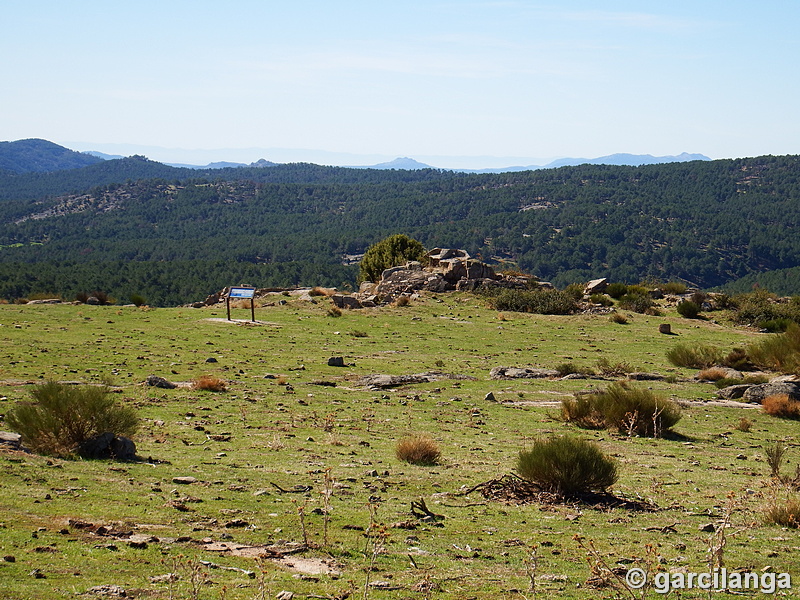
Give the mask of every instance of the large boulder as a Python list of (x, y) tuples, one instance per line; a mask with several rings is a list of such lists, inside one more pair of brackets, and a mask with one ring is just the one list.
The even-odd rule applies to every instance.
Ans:
[(82, 457), (88, 459), (115, 459), (125, 461), (137, 460), (135, 443), (128, 438), (123, 436), (117, 436), (113, 433), (109, 432), (105, 432), (89, 439), (83, 442), (78, 448), (77, 453)]
[(496, 367), (490, 370), (490, 377), (493, 379), (506, 379), (529, 378), (552, 378), (559, 377), (559, 372), (553, 369), (533, 368), (497, 367)]
[(755, 385), (750, 386), (744, 393), (742, 397), (745, 402), (761, 404), (765, 398), (775, 395), (786, 394), (791, 400), (800, 400), (800, 384), (795, 382), (784, 381), (782, 382), (773, 382)]

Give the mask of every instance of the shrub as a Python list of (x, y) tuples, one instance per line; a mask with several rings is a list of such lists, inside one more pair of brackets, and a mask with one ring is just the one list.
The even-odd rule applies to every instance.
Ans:
[(410, 305), (410, 300), (409, 296), (404, 295), (400, 295), (394, 302), (393, 305), (396, 307), (405, 307)]
[(618, 300), (626, 294), (628, 290), (628, 285), (621, 283), (611, 283), (606, 287), (606, 292), (612, 299)]
[(603, 492), (615, 484), (618, 478), (616, 462), (604, 454), (597, 445), (580, 439), (568, 436), (559, 436), (535, 441), (531, 449), (519, 452), (516, 469), (520, 476), (539, 485), (544, 490), (567, 496), (572, 496), (592, 492)]
[(129, 299), (131, 303), (138, 307), (144, 306), (147, 303), (145, 297), (139, 294), (134, 293), (130, 295)]
[(660, 289), (665, 293), (670, 294), (681, 295), (686, 293), (687, 287), (685, 283), (672, 281), (660, 285)]
[(398, 441), (395, 450), (395, 454), (398, 459), (404, 462), (417, 465), (428, 466), (436, 464), (441, 459), (441, 452), (438, 445), (434, 440), (427, 436), (421, 435), (414, 435), (405, 437)]
[(336, 306), (334, 305), (333, 305), (328, 308), (326, 315), (330, 317), (341, 317), (342, 315), (342, 310)]
[(753, 370), (753, 365), (744, 349), (740, 348), (733, 348), (725, 357), (722, 362), (723, 365), (740, 371)]
[(495, 310), (506, 311), (523, 312), (539, 314), (561, 315), (572, 314), (577, 308), (577, 304), (574, 298), (567, 293), (562, 291), (551, 289), (523, 290), (511, 289), (504, 289), (497, 291), (489, 292), (489, 306)]
[(583, 299), (585, 287), (581, 284), (577, 283), (572, 283), (567, 286), (563, 291), (574, 299), (574, 300), (579, 301)]
[(789, 419), (800, 419), (800, 402), (792, 399), (786, 394), (776, 394), (765, 398), (762, 402), (762, 409), (767, 415)]
[(327, 296), (329, 295), (328, 290), (319, 286), (315, 286), (308, 291), (309, 296), (317, 296), (315, 297)]
[(382, 240), (370, 246), (366, 251), (359, 265), (359, 282), (370, 281), (375, 282), (379, 281), (382, 273), (385, 269), (404, 264), (409, 261), (420, 260), (424, 257), (425, 252), (424, 248), (420, 242), (403, 234), (396, 234)]
[(608, 307), (613, 305), (615, 303), (605, 294), (600, 294), (596, 293), (589, 296), (589, 301), (594, 304), (598, 304), (599, 305)]
[[(590, 423), (602, 417), (603, 427), (616, 428), (619, 432), (646, 437), (658, 437), (671, 428), (681, 419), (681, 408), (672, 401), (657, 396), (649, 390), (631, 387), (624, 383), (615, 383), (603, 391), (583, 395), (581, 399), (582, 405), (574, 404), (574, 414), (587, 416)], [(566, 401), (562, 406), (562, 416), (569, 417), (570, 409), (565, 410)], [(583, 420), (576, 419), (574, 424), (581, 426)]]
[(699, 369), (707, 368), (721, 363), (723, 359), (721, 351), (717, 347), (699, 344), (678, 343), (665, 354), (670, 363), (676, 366)]
[(800, 371), (800, 327), (793, 322), (784, 333), (773, 335), (761, 341), (750, 345), (747, 349), (747, 354), (752, 362), (760, 368), (787, 373), (796, 373)]
[(612, 364), (608, 359), (603, 357), (596, 361), (596, 368), (601, 375), (608, 377), (619, 377), (625, 375), (633, 370), (629, 364), (622, 362)]
[(5, 419), (9, 427), (21, 435), (23, 443), (33, 451), (42, 454), (60, 456), (67, 456), (76, 452), (82, 443), (104, 433), (127, 436), (133, 435), (138, 427), (138, 419), (132, 408), (119, 405), (111, 398), (109, 386), (74, 386), (51, 381), (35, 387), (31, 392), (34, 402), (20, 403), (6, 414)]
[(592, 401), (589, 395), (585, 394), (579, 394), (572, 398), (562, 398), (561, 415), (563, 420), (584, 429), (604, 429), (606, 426), (606, 422), (602, 412), (598, 408), (595, 402)]
[(192, 388), (196, 390), (200, 390), (218, 392), (222, 392), (226, 391), (226, 382), (222, 379), (218, 377), (209, 375), (202, 375), (193, 380), (192, 384)]
[(645, 314), (653, 308), (654, 302), (648, 293), (636, 292), (632, 293), (629, 291), (617, 301), (620, 308), (643, 314)]
[(610, 321), (617, 324), (628, 324), (628, 318), (621, 313), (613, 312), (609, 318), (609, 322)]
[(754, 422), (745, 417), (741, 417), (737, 424), (734, 428), (739, 431), (746, 433), (750, 431)]
[(772, 524), (795, 529), (800, 527), (800, 500), (797, 496), (792, 494), (782, 500), (774, 498), (769, 501), (764, 508), (764, 522), (767, 524)]
[(787, 318), (774, 318), (776, 319), (771, 319), (757, 323), (757, 327), (771, 333), (781, 333), (785, 332), (793, 321)]
[(684, 300), (677, 305), (677, 311), (683, 318), (693, 319), (697, 318), (700, 312), (700, 308), (697, 303), (689, 300)]

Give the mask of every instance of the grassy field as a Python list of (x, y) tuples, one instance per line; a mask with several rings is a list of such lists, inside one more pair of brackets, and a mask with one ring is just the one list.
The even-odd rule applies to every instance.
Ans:
[[(274, 598), (284, 590), (299, 598), (407, 598), (476, 599), (660, 597), (654, 590), (629, 590), (612, 578), (611, 587), (593, 589), (590, 578), (605, 568), (705, 572), (716, 544), (729, 571), (791, 573), (800, 587), (798, 530), (763, 524), (761, 512), (773, 493), (764, 449), (778, 442), (787, 446), (791, 469), (800, 459), (796, 422), (771, 418), (755, 408), (714, 404), (714, 386), (694, 382), (695, 371), (670, 366), (664, 355), (675, 343), (710, 343), (725, 349), (746, 345), (761, 334), (701, 320), (631, 315), (624, 326), (599, 315), (553, 317), (491, 311), (474, 295), (427, 296), (409, 306), (349, 311), (333, 318), (325, 298), (314, 304), (294, 298), (256, 311), (257, 324), (247, 323), (249, 309), (235, 309), (231, 324), (222, 309), (152, 309), (58, 305), (0, 305), (0, 415), (29, 396), (32, 385), (49, 380), (96, 383), (111, 379), (117, 400), (136, 408), (143, 423), (135, 440), (142, 463), (66, 460), (0, 449), (0, 596), (14, 600), (113, 596), (114, 592), (137, 598)], [(656, 504), (654, 511), (557, 504), (507, 504), (462, 491), (513, 472), (517, 454), (539, 436), (568, 432), (596, 442), (621, 465), (615, 495)], [(683, 403), (683, 417), (667, 439), (630, 438), (613, 432), (580, 430), (559, 420), (559, 401), (577, 391), (609, 385), (601, 380), (492, 380), (488, 371), (497, 366), (555, 367), (567, 362), (593, 369), (601, 360), (667, 376), (667, 380), (638, 383)], [(393, 455), (397, 441), (410, 432), (431, 435), (442, 450), (441, 463), (427, 467), (404, 464)], [(358, 384), (368, 374), (403, 375), (436, 371), (460, 377), (375, 391)], [(184, 383), (204, 374), (224, 378), (228, 391), (168, 390), (142, 385), (149, 374)], [(426, 521), (411, 515), (411, 503), (421, 501), (444, 520)], [(708, 598), (706, 590), (682, 591), (680, 598)], [(264, 544), (273, 546), (273, 558), (253, 558)], [(747, 433), (735, 428), (743, 416), (754, 423)], [(674, 335), (659, 334), (658, 324), (670, 322)], [(344, 357), (345, 367), (327, 366), (334, 355)], [(730, 525), (713, 532), (700, 529), (722, 521)], [(178, 477), (195, 477), (195, 483), (175, 483)]]

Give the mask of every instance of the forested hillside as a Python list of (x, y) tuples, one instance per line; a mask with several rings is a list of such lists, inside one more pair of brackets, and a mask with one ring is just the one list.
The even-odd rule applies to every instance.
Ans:
[(96, 286), (125, 300), (124, 294), (140, 293), (156, 304), (187, 303), (230, 283), (248, 282), (254, 285), (338, 285), (355, 280), (355, 268), (342, 266), (343, 255), (362, 253), (369, 244), (398, 231), (417, 238), (427, 247), (462, 247), (487, 261), (509, 263), (559, 285), (604, 276), (616, 281), (635, 282), (645, 278), (680, 279), (703, 288), (725, 285), (747, 275), (800, 266), (800, 156), (749, 158), (629, 167), (594, 165), (500, 174), (464, 174), (429, 169), (417, 171), (352, 169), (301, 164), (202, 171), (172, 168), (135, 157), (57, 173), (0, 176), (0, 297), (12, 298), (37, 292), (71, 293)]

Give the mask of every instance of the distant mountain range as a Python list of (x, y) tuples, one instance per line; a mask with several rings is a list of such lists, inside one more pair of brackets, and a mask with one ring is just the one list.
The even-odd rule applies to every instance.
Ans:
[(14, 173), (39, 172), (49, 172), (79, 168), (102, 162), (103, 158), (74, 151), (45, 140), (37, 139), (27, 139), (10, 142), (0, 142), (0, 169)]

